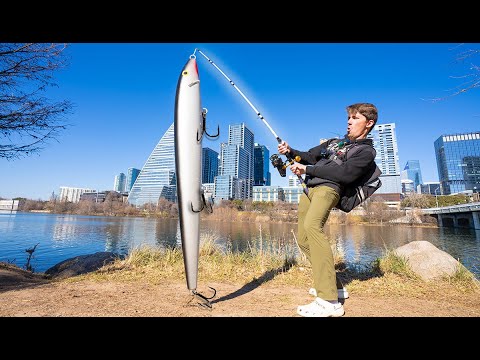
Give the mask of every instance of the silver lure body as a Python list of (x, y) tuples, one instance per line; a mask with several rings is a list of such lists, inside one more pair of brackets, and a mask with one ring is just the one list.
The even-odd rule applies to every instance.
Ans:
[(200, 239), (200, 211), (193, 211), (202, 207), (202, 200), (201, 196), (203, 192), (201, 178), (203, 119), (200, 92), (200, 83), (197, 63), (195, 57), (191, 56), (181, 71), (177, 84), (175, 104), (174, 135), (177, 193), (181, 239), (188, 290), (195, 291), (197, 286), (198, 263)]

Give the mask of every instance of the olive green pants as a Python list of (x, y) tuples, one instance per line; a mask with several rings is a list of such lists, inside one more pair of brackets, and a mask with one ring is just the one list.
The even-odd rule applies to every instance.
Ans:
[(339, 195), (333, 188), (326, 186), (318, 186), (309, 189), (309, 195), (302, 194), (300, 200), (298, 210), (298, 243), (300, 248), (310, 262), (312, 266), (314, 285), (317, 292), (317, 296), (327, 301), (338, 300), (337, 287), (342, 288), (341, 282), (337, 281), (332, 250), (329, 240), (323, 230), (332, 208), (336, 205), (339, 200)]

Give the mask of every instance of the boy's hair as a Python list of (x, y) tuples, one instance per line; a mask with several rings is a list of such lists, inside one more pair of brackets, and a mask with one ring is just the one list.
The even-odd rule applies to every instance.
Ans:
[(370, 128), (369, 132), (373, 129), (377, 121), (378, 117), (378, 111), (375, 105), (374, 105), (370, 103), (355, 103), (357, 104), (353, 104), (346, 107), (347, 113), (349, 116), (358, 112), (359, 113), (367, 118), (367, 120), (373, 120), (374, 122), (373, 126)]

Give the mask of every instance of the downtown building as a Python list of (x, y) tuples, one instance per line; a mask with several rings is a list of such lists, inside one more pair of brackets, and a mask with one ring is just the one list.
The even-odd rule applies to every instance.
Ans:
[(64, 202), (68, 202), (77, 203), (79, 202), (82, 195), (82, 194), (87, 193), (95, 193), (98, 191), (97, 190), (85, 188), (69, 187), (61, 186), (60, 188), (59, 201)]
[(215, 190), (215, 178), (218, 174), (219, 168), (219, 153), (207, 147), (202, 148), (202, 178), (201, 178), (204, 195), (209, 198), (214, 198)]
[(422, 184), (420, 184), (417, 188), (417, 193), (422, 194), (426, 194), (433, 195), (438, 196), (436, 195), (441, 195), (440, 188), (440, 182), (426, 182)]
[(120, 174), (115, 176), (113, 190), (119, 193), (121, 193), (125, 192), (126, 181), (126, 177), (124, 173), (120, 173)]
[(228, 142), (220, 145), (219, 171), (214, 181), (215, 195), (215, 201), (219, 200), (250, 199), (253, 197), (253, 181), (254, 147), (254, 135), (252, 131), (246, 127), (244, 123), (229, 126)]
[(402, 191), (403, 195), (408, 196), (417, 192), (417, 190), (422, 183), (422, 179), (421, 175), (420, 164), (418, 160), (408, 160), (403, 171), (402, 169), (401, 175), (401, 179)]
[(382, 182), (382, 186), (375, 192), (374, 196), (378, 196), (378, 194), (401, 194), (402, 192), (401, 175), (399, 163), (398, 148), (395, 129), (395, 123), (389, 123), (387, 124), (378, 124), (374, 126), (374, 128), (366, 137), (373, 139), (373, 145), (376, 151), (376, 156), (375, 161), (382, 172), (380, 179)]
[(270, 167), (269, 150), (265, 145), (261, 145), (257, 143), (254, 143), (254, 177), (253, 186), (271, 186), (271, 174), (269, 170)]
[(413, 181), (413, 185), (414, 191), (415, 192), (419, 185), (423, 184), (421, 171), (420, 164), (419, 160), (408, 160), (402, 172), (402, 180), (406, 180), (407, 179)]
[(202, 150), (202, 184), (210, 184), (214, 183), (214, 178), (218, 175), (219, 165), (219, 153), (205, 146)]
[(300, 197), (303, 193), (303, 187), (298, 176), (296, 175), (289, 175), (288, 178), (288, 186), (283, 187), (284, 195), (284, 201), (290, 203), (297, 203), (297, 205), (300, 201)]
[(157, 205), (159, 199), (163, 198), (172, 202), (176, 202), (177, 198), (176, 187), (176, 175), (174, 140), (174, 125), (173, 122), (164, 134), (148, 158), (141, 170), (129, 193), (127, 200), (129, 203), (138, 207), (147, 204)]
[(128, 168), (126, 180), (126, 186), (125, 190), (126, 192), (130, 192), (141, 170), (136, 168), (131, 167), (129, 168)]
[(442, 135), (434, 142), (434, 146), (440, 187), (442, 195), (449, 195), (461, 193), (477, 193), (480, 189), (480, 132)]
[(271, 186), (253, 186), (253, 201), (258, 202), (272, 202), (285, 201), (284, 192), (285, 187), (283, 187), (276, 185)]

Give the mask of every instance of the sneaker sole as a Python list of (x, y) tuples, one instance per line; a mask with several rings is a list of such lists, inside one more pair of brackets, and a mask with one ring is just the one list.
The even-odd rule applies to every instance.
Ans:
[(310, 303), (309, 305), (301, 306), (297, 307), (297, 314), (304, 317), (340, 317), (344, 315), (346, 313), (342, 305), (342, 307), (331, 314), (327, 316), (321, 316), (313, 311), (312, 313), (311, 309), (309, 312)]

